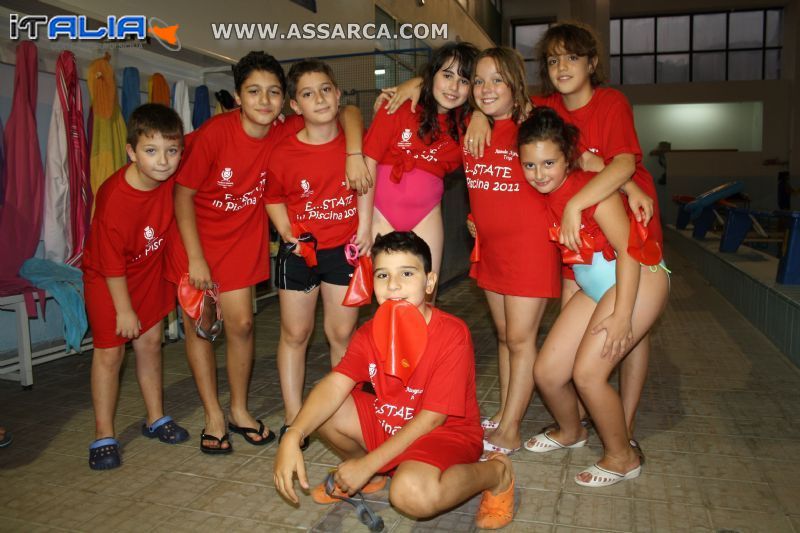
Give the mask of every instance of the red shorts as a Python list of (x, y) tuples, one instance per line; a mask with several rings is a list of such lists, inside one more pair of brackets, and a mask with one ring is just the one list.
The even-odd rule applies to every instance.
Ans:
[[(482, 433), (479, 426), (475, 432), (463, 427), (450, 427), (440, 426), (412, 443), (408, 448), (380, 469), (378, 473), (389, 473), (398, 467), (402, 462), (417, 461), (429, 464), (443, 471), (457, 464), (468, 464), (478, 462), (483, 450)], [(351, 394), (356, 406), (363, 437), (368, 451), (372, 451), (390, 438), (380, 425), (374, 411), (375, 396), (355, 388)]]
[[(116, 335), (116, 311), (105, 278), (93, 272), (83, 274), (86, 310), (95, 348), (111, 348), (125, 344), (129, 339)], [(141, 325), (140, 333), (144, 333), (165, 318), (176, 305), (176, 287), (161, 277), (156, 277), (153, 281), (152, 285), (142, 292), (142, 285), (130, 294), (132, 306), (137, 315)]]

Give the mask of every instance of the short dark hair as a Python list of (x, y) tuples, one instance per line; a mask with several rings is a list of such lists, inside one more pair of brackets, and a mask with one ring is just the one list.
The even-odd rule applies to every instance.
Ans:
[(155, 103), (147, 103), (138, 107), (132, 112), (127, 125), (127, 143), (135, 149), (139, 138), (143, 135), (149, 137), (156, 133), (169, 140), (179, 140), (183, 145), (183, 123), (176, 111), (164, 105)]
[(565, 156), (570, 168), (574, 167), (578, 156), (577, 144), (579, 135), (579, 131), (577, 127), (564, 121), (553, 108), (543, 106), (534, 108), (529, 116), (520, 126), (518, 133), (518, 147), (540, 141), (551, 141), (555, 143)]
[(577, 22), (563, 22), (551, 26), (537, 44), (535, 48), (535, 57), (539, 63), (541, 89), (543, 94), (548, 95), (555, 94), (557, 90), (550, 79), (548, 69), (547, 58), (559, 48), (563, 48), (566, 53), (588, 58), (590, 62), (596, 59), (597, 62), (590, 76), (591, 87), (596, 87), (607, 81), (601, 59), (603, 50), (594, 30), (590, 26)]
[(302, 60), (292, 65), (287, 76), (287, 94), (290, 99), (296, 99), (297, 85), (300, 79), (304, 74), (316, 72), (326, 75), (331, 81), (334, 87), (338, 87), (335, 77), (332, 70), (329, 65), (321, 60), (311, 58)]
[(374, 258), (383, 253), (405, 252), (416, 256), (422, 261), (425, 274), (432, 272), (432, 260), (430, 248), (424, 240), (412, 231), (394, 231), (384, 235), (377, 235), (374, 242), (371, 253)]
[(232, 68), (234, 79), (236, 93), (239, 94), (242, 86), (250, 74), (254, 71), (264, 71), (272, 73), (278, 78), (281, 89), (285, 94), (286, 86), (286, 79), (284, 71), (280, 63), (271, 55), (263, 51), (251, 51), (239, 60)]

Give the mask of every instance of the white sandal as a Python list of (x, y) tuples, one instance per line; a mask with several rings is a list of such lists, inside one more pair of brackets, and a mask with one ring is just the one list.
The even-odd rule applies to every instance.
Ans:
[(535, 436), (525, 442), (524, 446), (526, 450), (536, 453), (543, 453), (563, 449), (571, 449), (584, 447), (588, 440), (588, 438), (576, 442), (570, 445), (564, 445), (549, 436), (550, 431), (546, 431)]
[(495, 422), (490, 419), (492, 418), (485, 418), (487, 419), (482, 419), (481, 424), (481, 428), (486, 431), (489, 430), (493, 430), (499, 427), (499, 422)]
[[(575, 476), (575, 482), (580, 485), (590, 487), (604, 487), (613, 485), (619, 482), (636, 478), (640, 475), (642, 469), (640, 465), (625, 474), (622, 474), (601, 468), (596, 463)], [(592, 479), (588, 482), (582, 481), (579, 476), (584, 473), (589, 473)]]

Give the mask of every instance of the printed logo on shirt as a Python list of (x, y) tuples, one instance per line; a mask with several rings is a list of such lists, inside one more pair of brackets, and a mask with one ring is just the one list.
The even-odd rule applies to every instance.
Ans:
[(232, 181), (233, 173), (232, 168), (227, 167), (222, 170), (221, 175), (220, 174), (221, 179), (216, 182), (219, 187), (226, 188), (232, 187), (234, 185)]
[(511, 149), (495, 149), (495, 154), (502, 155), (503, 159), (507, 161), (511, 161), (518, 157), (518, 153)]
[(155, 235), (155, 233), (154, 229), (150, 226), (146, 226), (144, 230), (144, 236), (147, 241), (152, 241)]
[(308, 180), (304, 179), (300, 180), (300, 184), (302, 191), (301, 198), (307, 198), (311, 196), (314, 192)]
[[(164, 237), (160, 236), (156, 237), (156, 231), (153, 227), (148, 225), (145, 228), (143, 232), (145, 239), (148, 241), (145, 247), (144, 256), (146, 257), (154, 253), (159, 250), (164, 241)], [(138, 255), (133, 262), (138, 261), (142, 257), (142, 253)]]
[(410, 140), (412, 136), (412, 132), (409, 128), (405, 128), (401, 135), (401, 141), (397, 143), (397, 146), (400, 147), (406, 148), (411, 146)]
[(368, 369), (370, 379), (374, 378), (377, 373), (377, 368), (375, 363), (370, 363)]

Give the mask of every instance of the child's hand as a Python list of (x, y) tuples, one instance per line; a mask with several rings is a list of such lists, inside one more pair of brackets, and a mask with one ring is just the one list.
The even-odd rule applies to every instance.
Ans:
[(337, 466), (337, 470), (334, 476), (334, 480), (337, 485), (342, 491), (347, 493), (351, 496), (360, 490), (376, 472), (366, 463), (364, 456), (360, 458), (347, 460)]
[(492, 129), (486, 116), (479, 112), (473, 112), (471, 120), (464, 136), (464, 146), (474, 158), (481, 158), (484, 154), (484, 148), (490, 146), (491, 142)]
[(388, 105), (388, 103), (396, 93), (398, 87), (394, 86), (393, 87), (385, 88), (381, 90), (376, 99), (373, 105), (373, 112), (376, 113), (380, 110), (383, 105)]
[(371, 226), (362, 228), (360, 223), (357, 231), (355, 243), (359, 251), (359, 256), (369, 255), (374, 241), (373, 239)]
[(276, 488), (281, 495), (295, 504), (299, 504), (299, 499), (296, 494), (294, 489), (293, 480), (294, 473), (296, 472), (300, 485), (303, 489), (308, 490), (309, 486), (302, 453), (299, 447), (299, 442), (294, 436), (287, 432), (284, 436), (278, 449), (274, 463), (274, 481)]
[(466, 223), (467, 227), (470, 234), (474, 239), (477, 235), (477, 230), (475, 225), (473, 221), (467, 218)]
[(374, 183), (374, 179), (370, 174), (368, 169), (361, 154), (346, 155), (346, 175), (349, 188), (355, 191), (360, 195), (366, 194), (370, 188)]
[(597, 334), (605, 330), (607, 334), (601, 357), (611, 357), (611, 362), (615, 364), (624, 355), (625, 355), (631, 346), (633, 339), (631, 320), (631, 316), (623, 316), (613, 313), (592, 328), (591, 333)]
[(625, 185), (625, 191), (628, 196), (628, 203), (637, 221), (646, 226), (652, 217), (654, 212), (654, 200), (632, 181)]
[(581, 223), (581, 211), (573, 206), (568, 202), (565, 207), (562, 217), (559, 238), (559, 243), (565, 246), (573, 252), (578, 252), (581, 241), (580, 235)]
[(603, 159), (595, 154), (587, 150), (580, 155), (579, 162), (580, 167), (583, 171), (596, 172), (601, 172), (605, 167)]
[(211, 279), (210, 270), (206, 261), (203, 258), (199, 259), (189, 260), (189, 278), (190, 282), (196, 289), (203, 290), (212, 288), (213, 283)]
[(411, 112), (414, 113), (421, 94), (422, 78), (416, 77), (402, 83), (398, 86), (384, 89), (387, 93), (391, 93), (391, 97), (388, 100), (386, 105), (387, 113), (392, 114), (407, 100), (411, 100)]
[(138, 338), (141, 329), (141, 325), (135, 312), (132, 308), (128, 310), (117, 313), (116, 320), (116, 335), (129, 339), (133, 339)]

